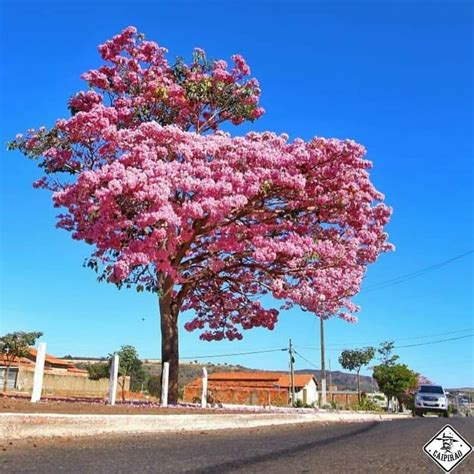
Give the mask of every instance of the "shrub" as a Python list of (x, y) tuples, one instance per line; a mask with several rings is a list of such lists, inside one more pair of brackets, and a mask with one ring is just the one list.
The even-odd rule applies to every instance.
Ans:
[(151, 376), (148, 381), (147, 387), (148, 389), (149, 394), (156, 397), (159, 397), (161, 392), (161, 378), (158, 376)]
[(363, 398), (362, 398), (360, 402), (354, 401), (350, 403), (350, 409), (356, 411), (381, 411), (381, 408), (371, 400), (365, 397)]
[(313, 404), (309, 404), (305, 403), (300, 399), (298, 399), (293, 403), (293, 407), (296, 408), (314, 408), (314, 402)]
[(414, 398), (415, 398), (413, 394), (406, 394), (401, 397), (401, 400), (406, 409), (409, 410), (413, 411), (414, 409)]

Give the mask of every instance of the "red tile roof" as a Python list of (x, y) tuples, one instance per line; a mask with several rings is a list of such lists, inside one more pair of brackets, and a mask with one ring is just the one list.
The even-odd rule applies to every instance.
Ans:
[[(78, 369), (72, 362), (63, 360), (55, 357), (47, 353), (45, 359), (46, 365), (45, 369), (47, 370), (53, 366), (57, 368), (63, 369), (67, 369), (68, 372), (81, 373), (87, 373), (87, 371), (82, 369)], [(37, 350), (33, 348), (29, 348), (30, 358), (25, 357), (19, 358), (15, 357), (12, 362), (12, 366), (18, 366), (18, 363), (23, 366), (29, 366), (34, 365), (36, 360), (37, 354)], [(0, 364), (4, 366), (7, 362), (5, 355), (0, 355)]]
[[(20, 361), (21, 366), (22, 365), (30, 365), (34, 363), (29, 359), (22, 357), (23, 358), (14, 357), (14, 359), (10, 362), (12, 362), (12, 366), (17, 366)], [(7, 359), (5, 355), (0, 354), (0, 365), (4, 365), (8, 363)]]
[[(45, 361), (46, 362), (50, 364), (66, 368), (73, 368), (75, 367), (73, 363), (68, 361), (63, 360), (55, 357), (49, 354), (46, 354)], [(37, 354), (37, 350), (33, 348), (30, 348), (29, 351), (31, 356), (32, 356), (36, 359)]]
[[(223, 372), (221, 373), (213, 373), (208, 376), (208, 383), (214, 386), (230, 386), (261, 388), (289, 388), (291, 385), (290, 374), (278, 372)], [(314, 379), (317, 385), (316, 380), (312, 374), (295, 374), (294, 379), (295, 387), (304, 387)], [(198, 378), (189, 384), (191, 386), (201, 386), (202, 382), (202, 378)]]
[[(318, 385), (316, 379), (313, 374), (294, 374), (294, 381), (295, 387), (303, 387), (310, 383), (313, 378), (315, 381), (316, 385)], [(279, 382), (280, 385), (286, 387), (291, 387), (291, 382), (289, 374), (285, 374), (280, 377)]]
[(80, 369), (75, 367), (68, 367), (67, 371), (70, 372), (81, 374), (88, 374), (88, 371), (84, 369)]

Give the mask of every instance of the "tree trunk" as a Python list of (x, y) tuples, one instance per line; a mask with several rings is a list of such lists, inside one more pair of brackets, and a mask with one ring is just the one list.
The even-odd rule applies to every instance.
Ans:
[(122, 395), (122, 401), (125, 402), (125, 389), (126, 377), (124, 374), (122, 377), (122, 382), (121, 386), (122, 390), (121, 389)]
[(165, 287), (163, 292), (159, 299), (161, 322), (162, 360), (162, 377), (163, 373), (164, 362), (169, 362), (168, 404), (177, 404), (178, 400), (178, 378), (179, 364), (178, 327), (177, 323), (178, 319), (178, 313), (177, 306), (172, 297), (172, 287), (170, 283), (168, 288)]
[(398, 410), (399, 412), (403, 412), (403, 401), (401, 396), (397, 396), (398, 405)]
[(359, 405), (361, 400), (360, 397), (360, 370), (358, 370), (357, 373), (357, 388), (358, 400)]

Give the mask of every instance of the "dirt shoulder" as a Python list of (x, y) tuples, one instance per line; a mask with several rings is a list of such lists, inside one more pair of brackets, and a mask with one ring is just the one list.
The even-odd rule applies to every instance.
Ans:
[[(120, 403), (114, 406), (108, 405), (104, 402), (64, 401), (55, 400), (41, 401), (37, 403), (31, 403), (27, 398), (11, 398), (2, 396), (0, 399), (0, 413), (43, 413), (66, 414), (75, 414), (90, 415), (94, 414), (113, 415), (141, 415), (148, 414), (152, 415), (181, 414), (239, 413), (239, 410), (228, 410), (216, 408), (204, 409), (191, 407), (167, 408), (163, 408), (156, 404), (124, 404)], [(243, 411), (240, 413), (249, 413)]]

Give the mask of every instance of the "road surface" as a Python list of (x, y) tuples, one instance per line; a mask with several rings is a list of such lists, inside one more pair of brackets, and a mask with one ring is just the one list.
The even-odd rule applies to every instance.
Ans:
[[(141, 435), (53, 440), (15, 441), (0, 440), (0, 471), (11, 473), (23, 472), (48, 473), (64, 472), (69, 473), (216, 473), (291, 473), (414, 472), (442, 472), (422, 451), (422, 446), (448, 422), (470, 443), (474, 444), (474, 418), (454, 418), (448, 419), (430, 417), (421, 419), (410, 419), (372, 423), (322, 425), (318, 424), (304, 424), (292, 426), (190, 433), (178, 433), (171, 435)], [(459, 465), (454, 472), (474, 472), (474, 453), (468, 459)]]

